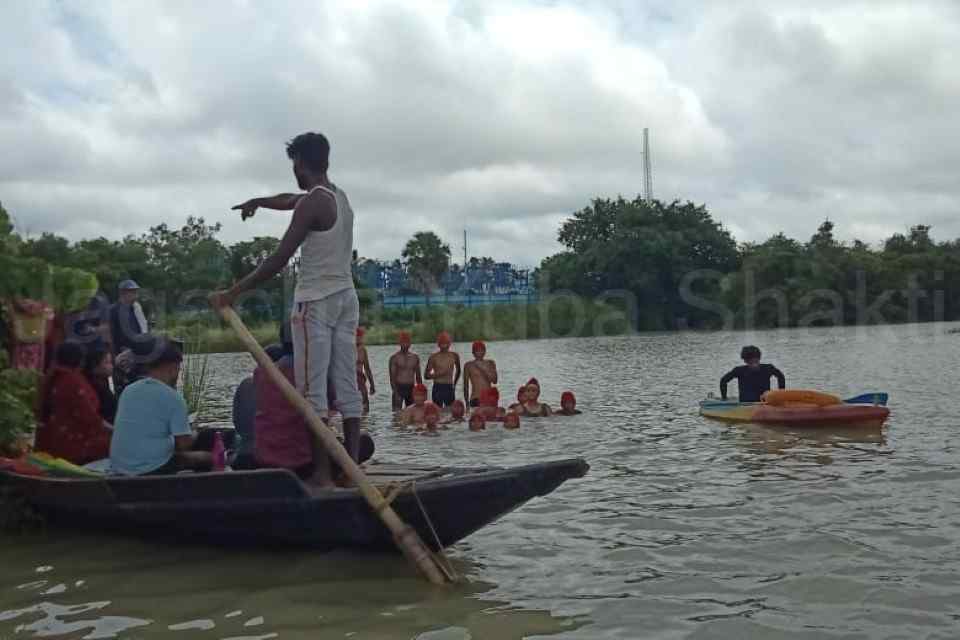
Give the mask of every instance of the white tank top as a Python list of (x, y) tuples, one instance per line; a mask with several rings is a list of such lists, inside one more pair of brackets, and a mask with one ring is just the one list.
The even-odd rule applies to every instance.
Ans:
[(333, 226), (325, 231), (309, 231), (300, 248), (300, 263), (294, 301), (298, 303), (319, 300), (341, 291), (353, 288), (352, 270), (353, 232), (354, 215), (345, 193), (338, 188), (332, 189), (317, 185), (308, 194), (312, 196), (318, 189), (333, 196), (336, 201), (337, 217)]

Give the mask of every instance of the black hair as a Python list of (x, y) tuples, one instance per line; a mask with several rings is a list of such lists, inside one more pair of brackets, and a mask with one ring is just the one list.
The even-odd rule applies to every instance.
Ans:
[(154, 354), (146, 364), (146, 368), (150, 369), (167, 364), (174, 363), (180, 364), (183, 360), (183, 353), (180, 344), (176, 341), (163, 338), (158, 338)]
[(292, 160), (298, 160), (308, 169), (315, 172), (326, 172), (329, 166), (330, 143), (322, 133), (307, 132), (297, 136), (287, 143), (286, 150), (288, 157)]
[(742, 348), (741, 353), (741, 359), (746, 360), (755, 358), (760, 359), (762, 355), (760, 350), (757, 346), (749, 345)]
[(84, 370), (88, 375), (92, 375), (95, 369), (99, 366), (103, 359), (109, 352), (106, 346), (101, 342), (92, 343), (87, 349), (84, 365)]
[(86, 351), (83, 345), (75, 341), (65, 341), (58, 346), (55, 353), (55, 357), (57, 364), (65, 367), (74, 368), (78, 368), (83, 365)]

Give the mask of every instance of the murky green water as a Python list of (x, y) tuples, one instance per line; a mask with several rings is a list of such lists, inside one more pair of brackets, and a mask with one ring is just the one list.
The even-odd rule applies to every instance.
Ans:
[[(391, 430), (386, 394), (375, 396), (370, 424), (382, 459), (428, 463), (510, 465), (582, 454), (593, 465), (589, 476), (535, 502), (456, 546), (451, 553), (469, 583), (449, 590), (431, 588), (414, 578), (400, 558), (260, 550), (254, 552), (151, 544), (115, 538), (47, 535), (32, 539), (3, 539), (0, 549), (0, 638), (438, 638), (960, 638), (960, 462), (954, 432), (960, 428), (956, 399), (960, 335), (948, 335), (944, 325), (735, 334), (669, 334), (619, 338), (490, 344), (507, 391), (536, 374), (548, 401), (556, 403), (562, 389), (577, 389), (584, 416), (525, 423), (517, 433), (449, 431), (438, 438), (421, 438)], [(845, 396), (872, 390), (890, 391), (893, 416), (883, 432), (831, 431), (809, 433), (713, 423), (696, 416), (696, 402), (711, 390), (746, 342), (756, 342), (787, 375), (789, 386), (822, 388)], [(231, 389), (251, 363), (247, 356), (221, 356), (212, 421), (228, 419)], [(387, 348), (371, 348), (375, 373), (384, 390)]]

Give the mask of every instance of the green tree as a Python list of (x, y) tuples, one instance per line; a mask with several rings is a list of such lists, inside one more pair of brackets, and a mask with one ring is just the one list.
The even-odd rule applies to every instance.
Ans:
[(224, 285), (229, 278), (228, 257), (227, 250), (216, 237), (221, 228), (221, 224), (207, 225), (203, 219), (190, 216), (185, 225), (178, 229), (171, 229), (165, 223), (154, 227), (140, 239), (145, 248), (149, 264), (157, 270), (157, 275), (161, 280), (157, 288), (179, 300), (186, 292), (212, 290)]
[(434, 232), (416, 232), (407, 243), (402, 253), (402, 257), (409, 276), (419, 291), (428, 294), (437, 289), (450, 264), (451, 251), (449, 245), (443, 242)]
[(640, 198), (630, 201), (620, 197), (615, 200), (595, 199), (590, 206), (577, 212), (561, 226), (558, 238), (569, 251), (543, 260), (538, 273), (538, 286), (544, 290), (569, 289), (582, 295), (593, 296), (612, 291), (628, 292), (634, 295), (639, 312), (637, 323), (640, 328), (675, 328), (680, 321), (699, 326), (707, 320), (708, 310), (702, 305), (691, 305), (683, 299), (692, 293), (704, 301), (719, 297), (720, 282), (712, 274), (722, 274), (736, 268), (738, 261), (737, 247), (730, 233), (713, 219), (704, 206), (691, 203), (653, 201), (649, 203)]

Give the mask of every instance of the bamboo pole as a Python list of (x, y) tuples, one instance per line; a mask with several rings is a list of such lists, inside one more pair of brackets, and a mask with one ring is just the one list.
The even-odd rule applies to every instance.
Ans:
[(413, 563), (430, 582), (436, 584), (446, 584), (448, 579), (431, 552), (414, 529), (401, 520), (380, 492), (368, 479), (363, 471), (349, 455), (332, 430), (317, 414), (310, 403), (294, 388), (251, 334), (233, 308), (228, 305), (217, 309), (221, 316), (232, 328), (251, 354), (281, 391), (285, 397), (304, 417), (310, 429), (319, 437), (327, 451), (361, 492), (373, 511), (393, 534), (394, 541), (407, 558)]

